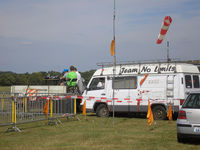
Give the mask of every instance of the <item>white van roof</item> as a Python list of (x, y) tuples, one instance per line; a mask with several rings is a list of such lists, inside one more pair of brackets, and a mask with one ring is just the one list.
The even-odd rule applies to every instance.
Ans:
[[(154, 63), (143, 63), (125, 64), (117, 64), (116, 67), (116, 74), (119, 75), (123, 75), (142, 74), (159, 74), (159, 73), (163, 74), (168, 73), (166, 74), (175, 73), (199, 73), (198, 67), (192, 64), (186, 63), (168, 62), (170, 63), (160, 63), (162, 62), (157, 63), (153, 62)], [(94, 74), (94, 76), (105, 75), (113, 75), (113, 66), (108, 66), (106, 67), (102, 67), (102, 68), (97, 70)]]

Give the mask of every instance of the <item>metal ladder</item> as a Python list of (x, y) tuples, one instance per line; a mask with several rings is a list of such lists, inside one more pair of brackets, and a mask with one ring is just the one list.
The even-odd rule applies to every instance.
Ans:
[(168, 75), (167, 78), (167, 88), (166, 92), (167, 96), (167, 100), (169, 97), (170, 99), (174, 97), (174, 75)]
[(171, 102), (172, 106), (172, 110), (174, 113), (174, 107), (173, 109), (174, 101), (174, 77), (176, 76), (172, 75), (168, 75), (167, 78), (167, 82), (166, 86), (167, 84), (166, 88), (167, 86), (166, 93), (166, 97), (167, 103)]

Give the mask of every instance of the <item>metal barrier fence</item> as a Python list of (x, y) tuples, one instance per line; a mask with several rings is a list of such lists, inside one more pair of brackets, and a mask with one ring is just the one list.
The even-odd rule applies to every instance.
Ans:
[(10, 97), (11, 95), (11, 93), (9, 92), (0, 92), (0, 98), (6, 97)]
[(14, 96), (10, 97), (0, 97), (0, 126), (11, 125), (11, 127), (7, 129), (21, 132), (20, 131), (17, 127), (18, 124), (21, 124), (36, 121), (47, 120), (49, 124), (50, 123), (56, 123), (61, 122), (57, 119), (60, 117), (75, 117), (77, 110), (77, 97), (67, 96), (53, 96), (47, 95), (49, 96), (33, 96), (29, 97), (25, 96), (19, 97)]

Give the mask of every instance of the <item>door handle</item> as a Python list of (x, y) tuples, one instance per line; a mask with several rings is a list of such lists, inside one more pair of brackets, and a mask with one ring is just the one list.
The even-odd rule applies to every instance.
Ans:
[(107, 95), (104, 93), (100, 94), (103, 95)]

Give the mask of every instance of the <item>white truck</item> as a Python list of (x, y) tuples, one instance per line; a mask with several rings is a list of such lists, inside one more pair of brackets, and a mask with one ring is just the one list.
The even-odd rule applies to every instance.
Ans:
[(86, 112), (96, 112), (96, 116), (109, 116), (109, 113), (113, 111), (118, 112), (147, 112), (148, 108), (148, 100), (150, 101), (152, 110), (154, 115), (154, 119), (165, 119), (168, 109), (170, 103), (172, 104), (173, 114), (175, 115), (179, 110), (179, 109), (186, 97), (189, 92), (198, 91), (200, 90), (200, 73), (198, 67), (192, 64), (185, 63), (181, 62), (150, 62), (146, 63), (140, 63), (118, 64), (115, 66), (108, 66), (104, 65), (101, 69), (96, 70), (88, 84), (86, 89), (83, 94), (82, 106), (86, 100)]

